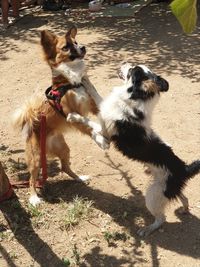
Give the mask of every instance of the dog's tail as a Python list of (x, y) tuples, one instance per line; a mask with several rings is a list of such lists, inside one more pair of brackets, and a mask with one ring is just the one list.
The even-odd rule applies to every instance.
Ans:
[(178, 197), (179, 196), (186, 185), (188, 180), (190, 179), (197, 174), (200, 173), (200, 160), (196, 160), (197, 161), (193, 161), (191, 164), (185, 165), (185, 167), (181, 169), (183, 170), (177, 170), (178, 173), (173, 175), (169, 175), (167, 180), (166, 183), (166, 190), (164, 191), (164, 195), (169, 199), (174, 199)]
[(42, 97), (38, 94), (34, 94), (31, 98), (24, 103), (21, 107), (16, 110), (15, 111), (12, 116), (12, 124), (14, 128), (15, 129), (22, 132), (25, 138), (27, 139), (30, 135), (32, 131), (34, 125), (38, 120), (38, 116), (42, 101)]
[(194, 161), (190, 164), (186, 166), (186, 180), (190, 179), (191, 178), (195, 175), (199, 173), (200, 171), (200, 160), (195, 160), (197, 161)]

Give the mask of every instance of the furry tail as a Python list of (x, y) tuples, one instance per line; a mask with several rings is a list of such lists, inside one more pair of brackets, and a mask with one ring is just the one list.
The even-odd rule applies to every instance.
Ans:
[(169, 175), (169, 176), (166, 182), (166, 190), (164, 191), (164, 195), (169, 199), (175, 199), (179, 196), (186, 185), (188, 180), (200, 172), (200, 160), (195, 160), (197, 161), (194, 161), (190, 164), (185, 166), (184, 170), (180, 171), (179, 174), (180, 175)]
[(200, 160), (195, 160), (197, 161), (193, 161), (191, 164), (187, 165), (186, 169), (187, 177), (185, 178), (189, 179), (192, 178), (192, 177), (200, 172)]
[(42, 99), (40, 95), (34, 94), (29, 100), (24, 103), (24, 105), (15, 111), (12, 117), (12, 124), (15, 130), (16, 129), (22, 132), (26, 139), (29, 136), (32, 131), (34, 123), (38, 121), (38, 114), (41, 107), (42, 101)]

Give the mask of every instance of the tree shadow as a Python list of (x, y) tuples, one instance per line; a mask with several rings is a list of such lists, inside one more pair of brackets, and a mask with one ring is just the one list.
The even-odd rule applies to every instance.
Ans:
[(7, 263), (9, 267), (17, 267), (17, 265), (15, 265), (15, 264), (11, 258), (9, 254), (4, 247), (0, 244), (0, 253), (2, 257)]
[[(44, 196), (45, 200), (53, 204), (62, 201), (68, 202), (73, 200), (76, 195), (92, 200), (95, 208), (111, 216), (114, 222), (121, 226), (125, 227), (134, 239), (133, 249), (131, 255), (132, 258), (131, 263), (132, 265), (133, 260), (142, 261), (140, 248), (142, 239), (136, 233), (140, 226), (138, 224), (138, 218), (142, 218), (146, 225), (152, 223), (153, 218), (147, 210), (145, 206), (143, 193), (135, 187), (131, 182), (131, 177), (128, 176), (126, 171), (122, 170), (119, 163), (114, 163), (108, 153), (106, 156), (106, 165), (116, 171), (116, 169), (124, 179), (131, 190), (132, 195), (127, 198), (122, 198), (111, 193), (104, 192), (100, 190), (92, 188), (82, 183), (78, 183), (74, 181), (65, 180), (59, 181), (49, 181), (46, 186), (46, 190)], [(151, 249), (151, 254), (153, 266), (155, 267), (159, 266), (158, 251), (158, 247), (164, 248), (178, 253), (181, 255), (186, 255), (198, 259), (200, 258), (200, 252), (198, 249), (194, 250), (194, 245), (200, 243), (200, 236), (197, 237), (197, 233), (200, 233), (200, 219), (191, 214), (187, 215), (181, 215), (176, 212), (177, 215), (182, 222), (169, 223), (165, 222), (163, 232), (158, 231), (146, 238), (145, 243), (149, 245)], [(93, 255), (95, 258), (99, 254), (101, 259), (100, 249), (97, 247), (92, 250), (92, 252), (85, 255), (89, 263), (92, 262)], [(120, 261), (115, 258), (111, 263), (115, 265), (103, 265), (106, 266), (120, 266)], [(103, 255), (106, 263), (108, 260), (112, 260), (112, 257)], [(123, 216), (124, 212), (129, 215), (125, 218)], [(122, 260), (126, 261), (127, 257)]]
[(2, 144), (0, 146), (0, 151), (6, 151), (8, 148), (9, 147)]
[[(125, 258), (126, 257), (117, 258), (113, 256), (110, 256), (106, 254), (102, 253), (102, 249), (98, 246), (94, 247), (93, 247), (90, 253), (87, 253), (83, 256), (86, 263), (83, 263), (79, 266), (83, 267), (90, 266), (97, 266), (97, 261), (100, 267), (101, 266), (112, 267), (112, 266), (117, 267), (123, 266), (123, 264), (126, 264), (126, 266), (133, 266), (129, 259)], [(132, 265), (129, 265), (130, 264)]]
[[(194, 33), (188, 35), (184, 34), (179, 24), (171, 12), (167, 3), (154, 4), (143, 9), (133, 18), (96, 18), (80, 12), (78, 16), (72, 11), (66, 23), (66, 15), (62, 12), (40, 12), (29, 15), (17, 23), (16, 27), (11, 28), (0, 37), (1, 47), (0, 59), (7, 60), (6, 52), (12, 49), (18, 52), (23, 53), (17, 45), (9, 40), (21, 39), (20, 40), (32, 43), (36, 43), (36, 37), (39, 42), (39, 30), (45, 25), (53, 31), (57, 33), (64, 32), (72, 23), (77, 25), (79, 29), (87, 29), (89, 36), (95, 30), (94, 32), (103, 36), (92, 42), (88, 43), (87, 65), (91, 68), (95, 68), (102, 65), (103, 67), (108, 61), (111, 67), (107, 75), (107, 79), (116, 77), (116, 68), (121, 60), (124, 60), (124, 51), (127, 59), (136, 64), (141, 63), (141, 56), (152, 69), (159, 70), (168, 74), (179, 74), (190, 79), (194, 82), (200, 82), (200, 77), (199, 60), (200, 48), (199, 21)], [(198, 2), (198, 15), (200, 12), (200, 5)], [(94, 52), (90, 52), (92, 48)]]
[[(31, 256), (34, 260), (36, 262), (42, 267), (46, 267), (48, 261), (48, 266), (53, 267), (64, 267), (65, 265), (61, 259), (55, 254), (47, 243), (42, 240), (39, 236), (34, 230), (30, 219), (30, 215), (22, 206), (17, 197), (13, 200), (5, 201), (3, 204), (2, 202), (0, 208), (9, 226), (12, 231), (17, 242), (23, 246)], [(0, 250), (4, 258), (11, 267), (16, 266), (11, 260), (8, 254), (3, 247), (0, 246)], [(50, 263), (47, 257), (52, 258)]]

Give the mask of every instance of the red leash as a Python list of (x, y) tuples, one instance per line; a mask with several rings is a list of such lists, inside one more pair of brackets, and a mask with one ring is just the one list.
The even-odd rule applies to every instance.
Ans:
[(48, 177), (47, 174), (47, 169), (46, 152), (46, 117), (42, 112), (41, 116), (40, 127), (40, 146), (41, 160), (42, 176), (42, 180), (38, 180), (38, 182), (40, 181), (42, 186), (44, 185)]

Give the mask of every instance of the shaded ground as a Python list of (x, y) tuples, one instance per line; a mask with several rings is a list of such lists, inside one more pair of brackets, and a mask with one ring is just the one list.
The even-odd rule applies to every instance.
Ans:
[[(144, 240), (138, 237), (136, 233), (141, 225), (150, 223), (153, 219), (145, 208), (144, 197), (149, 178), (145, 173), (142, 165), (128, 160), (123, 157), (112, 148), (106, 153), (102, 151), (87, 137), (72, 132), (66, 138), (71, 148), (73, 169), (79, 174), (90, 174), (92, 178), (88, 185), (79, 184), (59, 175), (59, 165), (56, 160), (49, 165), (49, 177), (44, 194), (45, 202), (35, 211), (27, 205), (28, 189), (18, 189), (15, 194), (19, 197), (1, 204), (0, 227), (0, 266), (33, 266), (52, 267), (69, 266), (68, 259), (72, 266), (104, 266), (108, 267), (129, 266), (182, 266), (200, 266), (200, 199), (199, 195), (200, 181), (198, 176), (191, 180), (185, 191), (190, 200), (190, 215), (183, 216), (178, 213), (179, 203), (172, 203), (167, 212), (167, 221), (161, 230)], [(50, 85), (50, 72), (48, 66), (43, 62), (39, 44), (39, 31), (46, 28), (57, 33), (65, 32), (68, 26), (75, 22), (79, 29), (78, 40), (87, 46), (87, 63), (89, 75), (100, 93), (105, 97), (119, 81), (116, 74), (121, 61), (126, 60), (136, 63), (144, 63), (170, 81), (170, 90), (161, 99), (155, 111), (154, 127), (163, 139), (172, 145), (175, 151), (187, 162), (200, 157), (200, 107), (199, 103), (200, 91), (200, 69), (199, 64), (200, 46), (199, 25), (193, 35), (185, 36), (166, 5), (153, 5), (139, 12), (136, 18), (110, 19), (96, 19), (84, 14), (72, 13), (69, 17), (59, 13), (36, 13), (26, 16), (6, 32), (0, 35), (0, 64), (1, 74), (0, 85), (1, 89), (0, 104), (0, 160), (4, 162), (9, 177), (28, 177), (24, 161), (24, 144), (22, 138), (14, 132), (9, 123), (11, 113), (17, 107), (36, 89), (43, 90)], [(67, 207), (77, 195), (93, 202), (93, 210), (88, 220), (84, 220), (71, 229), (64, 229)], [(113, 239), (114, 233), (118, 233), (118, 238)]]

